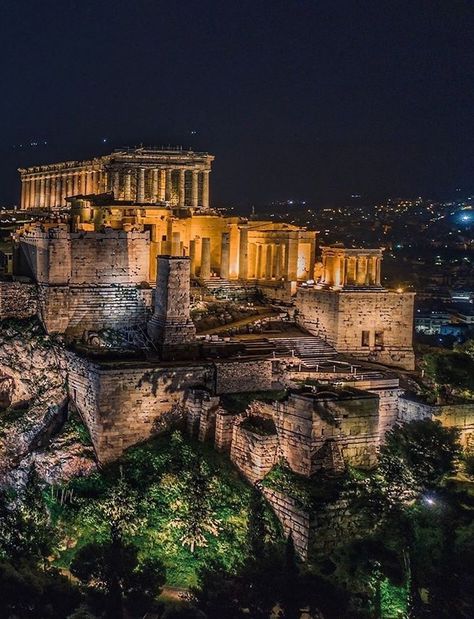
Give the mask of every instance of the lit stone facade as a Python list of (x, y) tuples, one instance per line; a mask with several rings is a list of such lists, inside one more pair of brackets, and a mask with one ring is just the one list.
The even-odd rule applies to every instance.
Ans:
[(20, 205), (22, 209), (41, 208), (57, 208), (66, 206), (66, 198), (70, 196), (99, 194), (111, 192), (116, 200), (138, 203), (155, 203), (160, 202), (181, 205), (209, 207), (209, 175), (214, 157), (207, 153), (177, 148), (150, 148), (140, 147), (116, 150), (111, 154), (82, 161), (69, 161), (20, 169), (22, 190)]
[(189, 258), (165, 256), (158, 256), (157, 279), (155, 294), (155, 307), (153, 316), (148, 325), (148, 332), (153, 342), (158, 346), (165, 349), (192, 343), (195, 339), (195, 327), (190, 317), (190, 281)]
[(350, 250), (339, 247), (322, 248), (323, 274), (320, 282), (313, 287), (299, 287), (295, 303), (297, 322), (313, 334), (323, 338), (340, 353), (349, 354), (357, 358), (412, 370), (414, 369), (413, 332), (414, 293), (388, 290), (380, 285), (381, 249), (369, 250), (362, 249)]
[(190, 258), (190, 276), (206, 281), (212, 277), (219, 277), (225, 280), (247, 280), (255, 282), (305, 281), (314, 277), (317, 233), (291, 224), (224, 216), (215, 210), (189, 207), (172, 207), (161, 204), (142, 205), (121, 203), (109, 197), (72, 200), (71, 216), (75, 230), (82, 231), (100, 230), (105, 226), (117, 229), (129, 227), (150, 231), (150, 266), (149, 281), (154, 282), (156, 278), (156, 255), (186, 256)]
[(327, 286), (334, 287), (364, 287), (368, 286), (373, 287), (381, 286), (381, 276), (382, 248), (372, 249), (356, 249), (333, 246), (333, 247), (322, 247), (322, 256), (323, 274), (320, 283)]

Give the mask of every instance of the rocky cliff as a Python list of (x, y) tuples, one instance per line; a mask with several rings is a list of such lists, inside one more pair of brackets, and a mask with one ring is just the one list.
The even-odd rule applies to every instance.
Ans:
[[(81, 459), (86, 452), (86, 460), (94, 459), (92, 449), (85, 450), (72, 440), (61, 442), (57, 436), (51, 445), (51, 440), (62, 429), (67, 418), (67, 362), (62, 339), (45, 334), (40, 324), (34, 319), (22, 320), (8, 320), (0, 322), (0, 483), (15, 480), (15, 472), (25, 471), (34, 461), (41, 476), (48, 481), (62, 480), (68, 476), (66, 469), (72, 473), (77, 468), (89, 468)], [(74, 458), (79, 459), (75, 464)]]

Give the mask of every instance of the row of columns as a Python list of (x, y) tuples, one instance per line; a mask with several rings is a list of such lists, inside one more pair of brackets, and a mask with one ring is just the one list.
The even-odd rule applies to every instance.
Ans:
[(65, 205), (65, 198), (72, 195), (101, 193), (106, 190), (107, 177), (105, 173), (99, 170), (83, 170), (70, 172), (48, 173), (23, 177), (22, 182), (21, 208), (25, 209), (30, 208), (47, 208)]
[[(113, 168), (110, 172), (102, 170), (81, 170), (29, 175), (22, 178), (21, 208), (46, 208), (63, 206), (67, 196), (96, 194), (112, 190), (115, 198), (142, 203), (146, 202), (171, 201), (175, 196), (178, 206), (209, 207), (209, 170), (195, 170), (160, 168), (151, 169), (142, 167), (128, 170)], [(174, 197), (174, 179), (177, 189)], [(173, 173), (177, 178), (173, 179)]]
[(381, 286), (381, 256), (376, 255), (338, 256), (331, 255), (325, 256), (323, 252), (323, 283), (328, 285), (343, 286)]
[(192, 169), (150, 168), (141, 167), (129, 169), (116, 169), (112, 171), (112, 180), (111, 189), (116, 199), (122, 199), (126, 201), (135, 201), (139, 203), (166, 201), (175, 201), (178, 206), (209, 207), (209, 170)]

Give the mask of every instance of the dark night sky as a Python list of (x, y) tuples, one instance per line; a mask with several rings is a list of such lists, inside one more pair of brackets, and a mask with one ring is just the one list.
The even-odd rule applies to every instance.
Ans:
[[(355, 192), (371, 198), (386, 195), (449, 195), (457, 187), (474, 192), (474, 3), (470, 0), (349, 1), (285, 0), (167, 0), (0, 0), (0, 107), (1, 129), (0, 158), (0, 205), (16, 200), (18, 191), (17, 166), (92, 156), (122, 145), (180, 143), (216, 154), (212, 184), (213, 204), (238, 204), (299, 197), (318, 204), (336, 202)], [(21, 150), (12, 146), (33, 141), (48, 143)]]

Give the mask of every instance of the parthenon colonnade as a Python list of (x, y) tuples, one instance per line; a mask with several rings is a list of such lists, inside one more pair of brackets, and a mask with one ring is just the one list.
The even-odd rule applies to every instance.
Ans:
[(35, 208), (48, 208), (65, 206), (65, 198), (78, 195), (88, 195), (113, 192), (115, 200), (142, 203), (168, 202), (175, 206), (202, 207), (209, 208), (209, 176), (214, 156), (205, 153), (169, 148), (140, 148), (117, 151), (106, 156), (87, 161), (76, 161), (38, 166), (20, 170), (22, 187), (20, 204), (22, 209)]
[(153, 203), (167, 201), (179, 206), (209, 207), (209, 171), (180, 169), (150, 168), (131, 168), (133, 169), (112, 170), (110, 174), (103, 170), (64, 171), (60, 173), (25, 174), (22, 178), (21, 201), (20, 205), (22, 209), (37, 208), (48, 208), (65, 206), (65, 198), (70, 196), (98, 194), (110, 191), (114, 193), (115, 199), (142, 203)]

